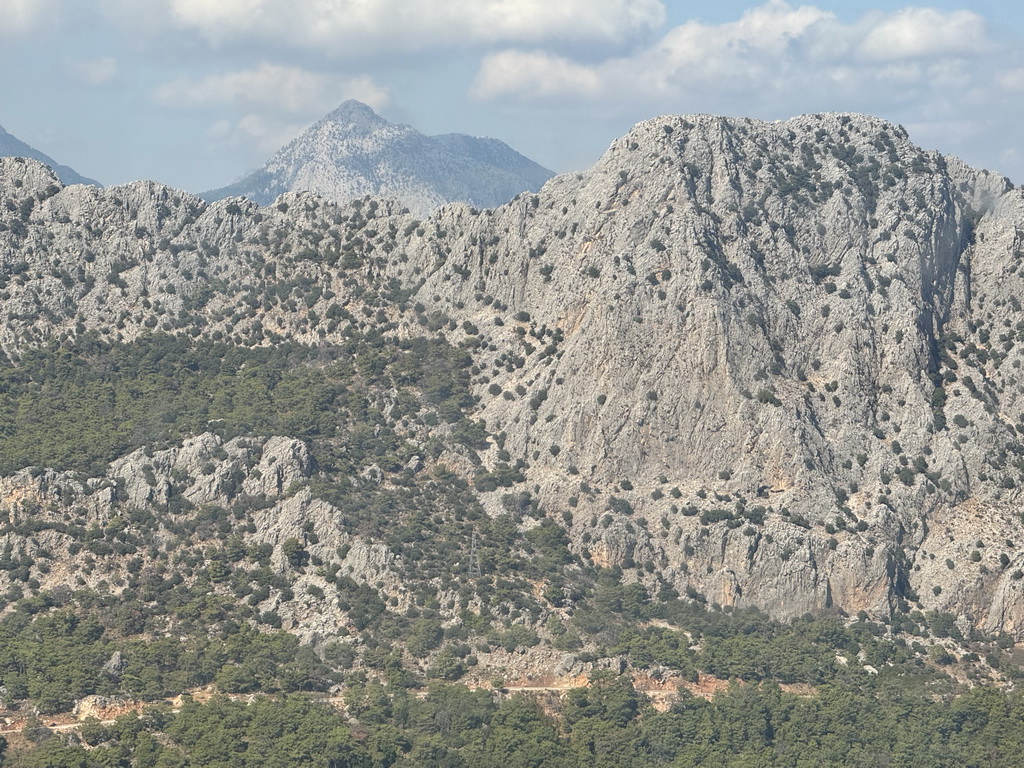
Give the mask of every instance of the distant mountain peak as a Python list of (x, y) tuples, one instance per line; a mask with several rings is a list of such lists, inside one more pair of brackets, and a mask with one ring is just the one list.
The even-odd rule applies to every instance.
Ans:
[(97, 181), (83, 176), (70, 167), (57, 163), (54, 159), (17, 138), (0, 126), (0, 157), (26, 157), (38, 160), (52, 168), (64, 185), (81, 184), (96, 186), (103, 186)]
[(388, 124), (388, 121), (381, 117), (369, 106), (362, 102), (351, 99), (345, 101), (337, 108), (324, 117), (320, 122), (330, 121), (342, 124), (346, 123), (372, 125)]
[(349, 99), (279, 150), (261, 169), (229, 186), (202, 194), (209, 201), (231, 196), (244, 196), (266, 206), (284, 192), (306, 190), (338, 203), (372, 194), (394, 198), (422, 217), (448, 202), (467, 202), (478, 207), (492, 207), (504, 203), (523, 191), (536, 191), (554, 174), (497, 140), (457, 134), (429, 137), (409, 126), (392, 124), (362, 102)]
[[(288, 146), (296, 142), (308, 143), (312, 135), (327, 130), (334, 138), (365, 138), (377, 134), (403, 132), (415, 132), (411, 127), (395, 125), (379, 115), (370, 106), (355, 100), (348, 100), (319, 120), (294, 139)], [(277, 154), (284, 152), (286, 148), (282, 148)]]

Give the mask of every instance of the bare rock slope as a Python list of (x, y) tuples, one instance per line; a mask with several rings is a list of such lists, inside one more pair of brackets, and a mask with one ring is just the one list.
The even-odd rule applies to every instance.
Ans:
[[(0, 268), (5, 276), (0, 343), (11, 357), (48, 341), (95, 332), (105, 339), (130, 339), (154, 330), (259, 346), (286, 339), (318, 344), (344, 340), (348, 329), (378, 326), (387, 340), (439, 333), (472, 355), (472, 387), (490, 438), (470, 451), (452, 445), (439, 461), (472, 480), (484, 508), (496, 513), (500, 493), (529, 490), (568, 534), (575, 554), (596, 564), (623, 567), (624, 577), (724, 605), (756, 605), (782, 617), (831, 608), (880, 615), (912, 606), (951, 612), (966, 626), (1024, 634), (1024, 528), (1020, 521), (1024, 411), (1021, 395), (1021, 260), (1024, 196), (1005, 178), (916, 147), (901, 127), (865, 116), (826, 114), (773, 123), (702, 116), (658, 118), (638, 125), (586, 173), (563, 176), (492, 211), (452, 205), (422, 222), (387, 201), (364, 199), (343, 207), (291, 192), (269, 210), (231, 200), (212, 203), (150, 183), (102, 190), (59, 187), (41, 165), (0, 160)], [(390, 482), (367, 466), (363, 482)], [(30, 476), (6, 479), (6, 497)]]
[(481, 207), (500, 205), (523, 191), (536, 191), (553, 174), (498, 140), (455, 134), (427, 137), (407, 125), (394, 125), (375, 114), (370, 107), (350, 99), (273, 155), (264, 167), (232, 185), (201, 195), (209, 201), (231, 196), (244, 196), (266, 206), (285, 191), (308, 191), (338, 203), (369, 195), (380, 195), (397, 199), (421, 217), (446, 203), (458, 201)]

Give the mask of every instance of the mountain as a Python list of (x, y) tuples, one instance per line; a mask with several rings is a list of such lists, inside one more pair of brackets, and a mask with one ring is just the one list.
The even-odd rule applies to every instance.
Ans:
[[(62, 187), (50, 170), (32, 160), (0, 158), (0, 470), (0, 677), (8, 699), (52, 713), (95, 693), (157, 698), (212, 685), (229, 693), (344, 690), (349, 714), (370, 728), (390, 721), (381, 708), (411, 686), (457, 680), (485, 689), (562, 689), (591, 677), (591, 693), (568, 693), (560, 711), (585, 745), (597, 698), (639, 688), (709, 695), (731, 679), (805, 686), (806, 706), (788, 689), (737, 686), (728, 696), (759, 696), (780, 719), (802, 711), (815, 723), (833, 695), (884, 708), (974, 706), (944, 698), (983, 680), (1009, 685), (1024, 672), (1013, 645), (1024, 637), (1024, 399), (1021, 385), (1024, 194), (1004, 177), (915, 146), (901, 126), (858, 114), (816, 114), (775, 123), (701, 115), (662, 117), (639, 124), (585, 173), (560, 176), (491, 210), (453, 203), (422, 220), (393, 199), (358, 198), (342, 205), (305, 192), (286, 192), (268, 209), (239, 197), (213, 202), (148, 181), (110, 188)], [(59, 677), (50, 658), (73, 659), (80, 667)], [(57, 636), (77, 650), (67, 655), (39, 639)], [(774, 716), (756, 743), (783, 732)], [(667, 765), (683, 747), (664, 744)], [(667, 718), (688, 717), (690, 699)], [(366, 136), (379, 129), (364, 110)]]
[(396, 198), (420, 217), (449, 202), (462, 201), (482, 208), (503, 204), (522, 191), (536, 191), (553, 174), (497, 140), (454, 134), (426, 137), (407, 125), (394, 125), (375, 114), (370, 107), (350, 99), (277, 152), (263, 168), (229, 186), (200, 195), (209, 202), (232, 196), (245, 196), (265, 207), (286, 191), (308, 191), (339, 203), (371, 194)]
[[(382, 345), (439, 336), (468, 355), (471, 398), (441, 420), (476, 418), (487, 424), (466, 452), (434, 428), (403, 416), (419, 445), (438, 438), (444, 460), (474, 483), (487, 509), (499, 487), (528, 492), (569, 535), (574, 555), (606, 567), (635, 568), (642, 582), (697, 592), (724, 606), (758, 606), (784, 618), (831, 608), (882, 615), (911, 604), (952, 614), (989, 631), (1019, 631), (1024, 609), (1015, 574), (1024, 568), (1024, 533), (1016, 511), (1023, 475), (1017, 324), (1024, 322), (1016, 292), (1022, 196), (1005, 178), (915, 147), (900, 127), (858, 115), (815, 115), (776, 124), (705, 117), (667, 118), (640, 124), (586, 173), (563, 176), (490, 212), (454, 205), (421, 222), (388, 202), (373, 200), (340, 207), (311, 195), (287, 193), (271, 211), (233, 199), (212, 204), (150, 182), (108, 189), (58, 188), (42, 167), (5, 160), (5, 240), (13, 261), (0, 314), (0, 346), (15, 359), (45, 342), (94, 332), (107, 341), (142, 339), (149, 330), (249, 348), (284, 343), (344, 345), (349, 333), (378, 334)], [(128, 454), (164, 430), (138, 426), (139, 439), (108, 438)], [(53, 466), (37, 435), (26, 446), (26, 463)], [(108, 451), (88, 467), (94, 472), (118, 456)], [(350, 469), (378, 476), (371, 462)]]
[(39, 161), (52, 168), (62, 183), (67, 185), (78, 184), (84, 184), (94, 186), (102, 186), (96, 181), (80, 175), (73, 168), (56, 163), (52, 158), (18, 139), (0, 126), (0, 157), (28, 157)]

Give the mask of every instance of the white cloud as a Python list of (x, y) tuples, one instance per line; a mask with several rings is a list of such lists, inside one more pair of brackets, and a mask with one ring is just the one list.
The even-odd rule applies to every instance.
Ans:
[(544, 72), (538, 71), (536, 54), (531, 54), (533, 66), (514, 66), (522, 57), (514, 51), (506, 51), (486, 56), (471, 92), (478, 98), (515, 97), (528, 100), (555, 98), (608, 97), (618, 92), (629, 102), (689, 93), (707, 86), (725, 93), (781, 77), (794, 59), (814, 58), (816, 54), (811, 43), (838, 28), (834, 14), (810, 7), (793, 8), (782, 2), (773, 2), (745, 12), (736, 22), (714, 25), (691, 21), (674, 28), (652, 46), (630, 56), (609, 59), (594, 65), (576, 64), (564, 58), (551, 59), (557, 70), (553, 81), (545, 82)]
[(237, 121), (221, 120), (214, 124), (208, 134), (217, 141), (236, 146), (240, 145), (253, 147), (261, 152), (267, 153), (275, 151), (296, 137), (307, 125), (251, 112)]
[(377, 110), (388, 103), (388, 90), (367, 77), (334, 76), (310, 71), (298, 67), (264, 63), (255, 68), (218, 75), (211, 75), (198, 80), (180, 78), (160, 86), (155, 93), (157, 100), (168, 106), (191, 108), (219, 108), (228, 107), (241, 110), (259, 109), (278, 113), (283, 112), (299, 115), (314, 114), (325, 112), (350, 98), (362, 101)]
[(947, 13), (927, 8), (908, 8), (881, 19), (864, 38), (861, 47), (861, 52), (866, 58), (882, 60), (970, 55), (984, 52), (991, 44), (988, 38), (984, 19), (975, 13), (966, 10)]
[(669, 93), (702, 82), (727, 90), (735, 90), (755, 83), (759, 85), (796, 74), (788, 72), (795, 61), (815, 61), (825, 52), (844, 47), (843, 34), (833, 13), (806, 6), (794, 8), (782, 2), (770, 2), (746, 12), (735, 22), (718, 25), (690, 22), (673, 29), (650, 51), (627, 62), (643, 84), (653, 85), (658, 93)]
[(524, 52), (511, 50), (486, 57), (470, 93), (473, 97), (483, 99), (499, 96), (514, 83), (519, 87), (531, 82), (534, 97), (558, 97), (566, 92), (585, 97), (599, 94), (604, 89), (599, 72), (593, 68), (577, 64), (564, 58), (542, 52)]
[(545, 79), (542, 54), (508, 50), (486, 56), (470, 92), (477, 99), (514, 99), (526, 102), (546, 100), (578, 103), (592, 100), (619, 105), (626, 111), (641, 105), (657, 105), (662, 112), (667, 103), (685, 103), (702, 112), (732, 102), (732, 111), (745, 114), (815, 102), (831, 103), (833, 109), (847, 108), (851, 101), (918, 99), (941, 88), (967, 89), (977, 74), (964, 64), (964, 57), (993, 49), (980, 16), (964, 11), (945, 13), (928, 9), (911, 9), (889, 14), (873, 14), (851, 24), (842, 23), (835, 14), (813, 6), (794, 7), (781, 0), (773, 0), (747, 11), (736, 21), (716, 25), (692, 21), (673, 28), (647, 49), (592, 64), (548, 56), (553, 75)]
[(563, 41), (618, 45), (647, 35), (662, 26), (666, 14), (660, 0), (305, 0), (299, 4), (290, 0), (165, 0), (178, 27), (195, 31), (214, 44), (238, 41), (263, 41), (273, 44), (315, 49), (339, 57), (384, 51), (420, 51), (440, 48), (485, 45), (534, 45)]
[(30, 31), (46, 20), (54, 17), (56, 3), (52, 0), (0, 0), (0, 35), (7, 34), (11, 35), (22, 34)]
[(651, 43), (590, 60), (536, 46), (507, 46), (484, 57), (468, 93), (474, 98), (540, 121), (588, 119), (617, 134), (634, 122), (660, 114), (711, 113), (778, 119), (809, 112), (852, 111), (875, 114), (907, 125), (919, 144), (962, 156), (968, 162), (1021, 176), (1024, 115), (1024, 47), (971, 12), (915, 8), (869, 13), (849, 21), (822, 7), (769, 0), (731, 21), (716, 24), (693, 20), (675, 26)]
[(117, 60), (109, 57), (69, 62), (69, 67), (72, 75), (79, 81), (88, 85), (96, 86), (111, 82), (117, 74), (118, 70)]
[(160, 86), (154, 93), (155, 99), (164, 106), (210, 113), (213, 122), (207, 134), (216, 144), (251, 147), (263, 152), (275, 150), (293, 138), (311, 121), (321, 117), (347, 99), (358, 99), (377, 111), (389, 104), (389, 94), (387, 89), (366, 76), (340, 76), (306, 70), (298, 67), (264, 63), (254, 68), (196, 79), (180, 78)]
[(1009, 70), (1005, 70), (997, 74), (996, 79), (999, 85), (1004, 89), (1011, 92), (1024, 92), (1024, 67)]

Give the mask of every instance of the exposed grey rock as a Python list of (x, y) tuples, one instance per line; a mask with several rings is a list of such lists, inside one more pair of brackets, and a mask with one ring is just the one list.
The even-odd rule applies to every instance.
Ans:
[[(909, 604), (955, 613), (966, 625), (1023, 634), (1020, 486), (1022, 482), (1021, 309), (1024, 195), (1004, 178), (916, 147), (901, 127), (859, 115), (812, 115), (778, 123), (701, 116), (661, 118), (639, 124), (586, 173), (563, 176), (490, 212), (452, 204), (421, 223), (391, 202), (372, 200), (340, 207), (293, 192), (268, 209), (237, 200), (211, 204), (150, 182), (105, 189), (63, 188), (41, 164), (0, 159), (0, 268), (8, 279), (0, 312), (0, 344), (10, 355), (67, 333), (131, 339), (151, 328), (272, 344), (269, 334), (313, 344), (343, 341), (348, 322), (312, 324), (337, 304), (357, 318), (385, 318), (395, 325), (388, 338), (408, 338), (424, 322), (473, 353), (477, 414), (505, 444), (478, 451), (484, 470), (499, 467), (502, 452), (529, 463), (525, 484), (555, 521), (567, 523), (574, 550), (657, 589), (660, 578), (678, 591), (725, 605), (757, 605), (783, 617), (832, 608), (879, 615)], [(157, 484), (137, 480), (147, 458), (138, 452), (114, 463), (108, 476), (84, 481), (58, 472), (0, 478), (0, 499), (21, 519), (24, 500), (49, 503), (66, 487), (98, 523), (110, 516), (119, 477), (132, 504), (164, 504), (177, 468), (192, 503), (219, 503), (240, 471), (242, 492), (274, 501), (255, 515), (258, 537), (275, 546), (275, 566), (288, 568), (279, 544), (314, 521), (318, 555), (350, 544), (344, 565), (404, 601), (389, 572), (392, 554), (378, 542), (358, 541), (330, 524), (335, 511), (300, 488), (317, 471), (300, 441), (276, 436), (245, 447), (204, 436), (149, 458)], [(255, 302), (231, 321), (255, 285), (301, 279), (322, 289), (310, 302)], [(365, 281), (382, 290), (391, 282), (408, 292), (407, 311), (368, 303)], [(478, 471), (467, 452), (452, 446), (442, 458), (463, 476)], [(500, 494), (482, 494), (485, 509), (500, 511)]]
[(500, 205), (523, 191), (536, 191), (553, 174), (497, 140), (454, 134), (426, 137), (409, 126), (393, 124), (376, 115), (371, 108), (357, 101), (347, 101), (277, 152), (264, 167), (232, 185), (201, 194), (210, 201), (236, 196), (246, 197), (266, 206), (286, 191), (308, 191), (339, 203), (371, 194), (395, 198), (420, 217), (449, 202), (462, 201), (481, 207)]
[[(104, 527), (119, 520), (118, 513), (140, 509), (165, 509), (173, 492), (186, 497), (197, 508), (207, 505), (226, 506), (243, 493), (260, 498), (260, 504), (252, 512), (250, 542), (272, 545), (271, 567), (293, 577), (292, 597), (285, 599), (276, 591), (260, 605), (260, 611), (277, 611), (283, 626), (310, 643), (334, 636), (348, 621), (331, 587), (315, 569), (294, 574), (281, 546), (288, 538), (298, 538), (318, 561), (337, 559), (336, 554), (344, 545), (348, 552), (339, 565), (341, 573), (361, 583), (371, 584), (403, 605), (410, 601), (396, 572), (400, 559), (382, 543), (367, 541), (338, 527), (340, 511), (311, 495), (307, 488), (295, 488), (310, 476), (311, 464), (306, 445), (290, 438), (249, 439), (238, 438), (225, 442), (209, 432), (149, 455), (139, 450), (113, 463), (104, 477), (81, 481), (71, 473), (26, 470), (0, 480), (0, 505), (13, 525), (63, 520), (61, 509), (73, 509), (83, 524)], [(41, 551), (53, 566), (37, 572), (43, 588), (58, 598), (73, 575), (93, 587), (106, 580), (105, 574), (125, 568), (124, 559), (112, 552), (99, 556), (107, 565), (103, 572), (83, 571), (74, 538), (58, 530), (44, 527), (26, 538), (11, 530), (0, 536), (0, 548), (10, 547), (11, 555), (35, 557)], [(179, 534), (162, 527), (156, 538), (173, 551)], [(214, 539), (219, 531), (207, 523), (201, 523), (194, 534), (202, 541)], [(125, 663), (117, 653), (102, 668), (117, 677)], [(10, 586), (10, 574), (0, 575), (1, 586)], [(325, 597), (316, 596), (308, 587), (318, 587)], [(218, 478), (236, 476), (228, 483), (219, 483)], [(315, 533), (315, 542), (307, 539), (307, 530)], [(191, 511), (183, 510), (178, 517), (188, 518)]]
[(390, 567), (394, 559), (394, 555), (384, 545), (355, 540), (341, 564), (343, 573), (351, 574), (353, 573), (362, 575), (366, 580), (371, 582), (377, 578), (382, 577)]
[(379, 466), (375, 464), (371, 464), (365, 468), (360, 472), (360, 477), (366, 481), (376, 485), (380, 485), (384, 478), (383, 472)]
[(102, 668), (103, 672), (111, 677), (120, 678), (127, 666), (127, 662), (119, 650), (115, 650), (109, 659), (104, 664)]
[(312, 470), (312, 462), (307, 446), (301, 441), (283, 437), (271, 437), (264, 445), (256, 471), (249, 476), (243, 485), (243, 491), (252, 495), (264, 495), (272, 497), (281, 495), (294, 485), (309, 477)]

